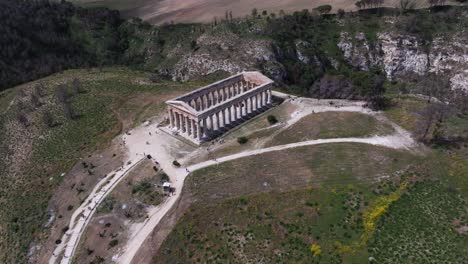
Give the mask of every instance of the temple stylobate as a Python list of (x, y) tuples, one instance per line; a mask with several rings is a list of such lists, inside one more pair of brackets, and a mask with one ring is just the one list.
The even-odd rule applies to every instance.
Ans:
[(166, 102), (168, 106), (167, 110), (170, 124), (170, 129), (174, 132), (195, 143), (198, 144), (211, 139), (242, 123), (269, 108), (272, 103), (272, 91), (273, 81), (265, 76), (258, 72), (243, 72), (238, 74), (201, 88)]

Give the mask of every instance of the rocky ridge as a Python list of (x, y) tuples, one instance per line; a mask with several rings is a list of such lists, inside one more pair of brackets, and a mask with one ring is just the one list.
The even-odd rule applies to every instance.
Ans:
[(377, 39), (374, 43), (370, 43), (361, 31), (353, 35), (347, 32), (342, 32), (340, 36), (340, 41), (338, 45), (341, 50), (346, 61), (354, 67), (366, 71), (373, 67), (379, 67), (383, 68), (388, 78), (397, 78), (409, 75), (417, 75), (422, 76), (429, 73), (448, 76), (452, 89), (459, 89), (468, 90), (468, 36), (461, 34), (455, 35), (448, 38), (439, 37), (435, 39), (429, 44), (413, 36), (382, 32), (377, 34)]

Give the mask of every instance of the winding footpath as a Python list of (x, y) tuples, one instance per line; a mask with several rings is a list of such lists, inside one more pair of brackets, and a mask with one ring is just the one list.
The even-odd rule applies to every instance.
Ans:
[[(390, 123), (395, 128), (395, 133), (387, 136), (376, 136), (364, 138), (344, 138), (318, 139), (264, 148), (245, 151), (192, 165), (185, 168), (177, 168), (172, 165), (172, 161), (177, 157), (189, 158), (197, 153), (193, 148), (189, 149), (171, 136), (165, 133), (154, 124), (138, 127), (129, 134), (121, 137), (126, 143), (128, 154), (128, 165), (110, 174), (100, 181), (86, 200), (74, 213), (71, 219), (70, 229), (64, 234), (61, 244), (57, 246), (49, 262), (50, 264), (57, 263), (62, 256), (60, 263), (65, 264), (71, 263), (81, 237), (98, 206), (123, 178), (141, 161), (149, 154), (156, 160), (170, 178), (172, 185), (176, 190), (175, 194), (169, 197), (160, 205), (151, 209), (148, 213), (148, 217), (144, 222), (132, 225), (129, 238), (119, 255), (115, 257), (116, 263), (130, 264), (144, 242), (161, 220), (173, 206), (180, 196), (184, 181), (190, 173), (210, 166), (246, 157), (277, 151), (321, 144), (340, 143), (360, 143), (397, 149), (412, 149), (416, 144), (407, 131), (382, 116), (375, 116), (381, 121)], [(326, 111), (349, 111), (375, 115), (376, 113), (362, 107), (354, 102), (349, 106), (342, 108), (320, 105), (315, 108), (311, 107), (311, 100), (307, 100), (298, 102), (306, 111), (295, 112), (285, 127), (288, 127), (307, 114)]]

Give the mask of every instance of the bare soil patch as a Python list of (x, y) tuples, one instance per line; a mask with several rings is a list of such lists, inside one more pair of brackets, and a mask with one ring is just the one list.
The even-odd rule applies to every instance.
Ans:
[[(78, 248), (76, 256), (78, 263), (88, 263), (94, 260), (105, 259), (110, 261), (113, 255), (117, 253), (125, 243), (128, 238), (129, 229), (132, 223), (143, 221), (147, 216), (147, 209), (160, 203), (163, 199), (163, 192), (161, 187), (158, 187), (161, 181), (161, 174), (156, 171), (161, 169), (149, 159), (141, 163), (130, 172), (127, 176), (113, 191), (98, 208), (97, 212), (91, 221)], [(113, 226), (117, 223), (119, 227), (117, 233), (113, 233), (108, 224), (109, 223)], [(108, 245), (111, 241), (118, 238), (118, 244), (111, 247), (101, 245)]]
[(96, 184), (100, 180), (109, 172), (123, 165), (123, 161), (125, 158), (125, 153), (121, 147), (120, 143), (117, 139), (108, 149), (86, 157), (76, 164), (70, 172), (65, 173), (63, 182), (55, 192), (49, 203), (49, 210), (53, 224), (50, 228), (49, 238), (43, 245), (40, 252), (42, 252), (38, 257), (38, 263), (47, 263), (49, 255), (53, 250), (55, 246), (55, 240), (60, 238), (67, 227), (74, 210), (80, 206)]

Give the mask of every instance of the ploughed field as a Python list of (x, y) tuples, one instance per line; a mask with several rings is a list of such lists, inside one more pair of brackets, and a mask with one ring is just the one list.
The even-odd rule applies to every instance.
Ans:
[[(251, 14), (252, 8), (257, 8), (260, 14), (264, 10), (278, 14), (283, 9), (287, 14), (299, 10), (307, 9), (311, 10), (318, 6), (326, 4), (332, 5), (333, 9), (332, 12), (342, 8), (347, 11), (356, 9), (354, 0), (335, 0), (331, 1), (323, 0), (241, 0), (234, 1), (230, 0), (131, 0), (71, 0), (75, 3), (90, 7), (102, 6), (120, 10), (125, 17), (139, 17), (153, 24), (160, 24), (170, 22), (212, 22), (216, 16), (218, 20), (225, 18), (226, 11), (231, 12), (233, 17), (242, 17)], [(393, 0), (386, 0), (384, 6), (395, 7), (399, 1)], [(416, 6), (422, 6), (426, 2), (421, 0), (416, 0)]]

